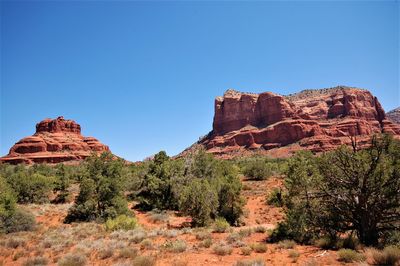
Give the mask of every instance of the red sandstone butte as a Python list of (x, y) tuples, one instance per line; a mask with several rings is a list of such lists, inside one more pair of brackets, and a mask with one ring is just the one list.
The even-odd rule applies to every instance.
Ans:
[(245, 155), (249, 150), (279, 156), (301, 149), (310, 150), (314, 152), (321, 152), (331, 150), (343, 144), (347, 144), (351, 142), (350, 136), (355, 136), (361, 144), (366, 144), (372, 135), (376, 133), (388, 133), (400, 138), (400, 125), (388, 120), (382, 107), (377, 98), (372, 95), (368, 90), (340, 86), (335, 88), (316, 90), (305, 90), (295, 94), (284, 96), (270, 92), (266, 92), (258, 94), (252, 93), (244, 93), (233, 90), (227, 90), (223, 96), (215, 98), (215, 111), (212, 131), (197, 143), (204, 145), (209, 152), (228, 158), (237, 155)]
[(26, 137), (17, 142), (10, 150), (8, 155), (0, 158), (0, 162), (15, 164), (22, 163), (30, 164), (35, 163), (49, 163), (72, 162), (80, 161), (94, 153), (100, 153), (105, 151), (109, 151), (109, 147), (101, 143), (96, 139), (92, 137), (85, 137), (81, 135), (81, 126), (72, 120), (65, 120), (62, 116), (55, 119), (46, 119), (40, 122), (36, 126), (36, 133), (32, 136)]

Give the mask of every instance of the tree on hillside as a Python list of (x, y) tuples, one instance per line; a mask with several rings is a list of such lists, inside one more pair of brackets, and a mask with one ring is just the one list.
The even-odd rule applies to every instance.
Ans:
[(80, 192), (73, 206), (71, 207), (65, 220), (66, 224), (74, 221), (84, 221), (99, 220), (103, 221), (109, 218), (114, 218), (119, 215), (124, 214), (128, 214), (127, 202), (123, 194), (124, 170), (122, 160), (116, 160), (111, 153), (104, 153), (99, 156), (94, 155), (86, 159), (85, 164), (86, 171), (83, 175), (80, 185)]
[(361, 243), (368, 245), (377, 245), (380, 237), (389, 232), (393, 232), (400, 229), (400, 142), (388, 136), (374, 136), (368, 149), (361, 150), (353, 149), (343, 146), (332, 152), (327, 153), (317, 158), (308, 153), (301, 152), (289, 160), (289, 165), (285, 182), (285, 187), (287, 194), (285, 201), (286, 207), (286, 220), (280, 224), (274, 234), (272, 238), (289, 237), (301, 242), (309, 242), (314, 238), (326, 235), (335, 238), (342, 233), (355, 231)]

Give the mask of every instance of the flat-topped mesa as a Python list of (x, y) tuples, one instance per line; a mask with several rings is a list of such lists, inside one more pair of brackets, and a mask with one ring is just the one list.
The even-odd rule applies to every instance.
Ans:
[(72, 133), (81, 134), (81, 128), (79, 124), (72, 120), (65, 120), (63, 116), (61, 116), (54, 119), (52, 119), (48, 118), (36, 124), (36, 133), (45, 132), (49, 132), (53, 133), (60, 132), (68, 132)]
[(81, 126), (72, 120), (65, 120), (62, 116), (55, 119), (46, 119), (40, 122), (36, 126), (36, 132), (33, 136), (25, 137), (12, 146), (8, 155), (0, 158), (0, 162), (4, 162), (13, 164), (24, 163), (30, 164), (33, 163), (57, 163), (64, 162), (75, 163), (80, 161), (94, 153), (100, 153), (105, 151), (109, 151), (109, 147), (99, 142), (96, 138), (90, 137), (85, 137), (81, 135)]
[(385, 113), (377, 98), (367, 90), (343, 86), (318, 90), (305, 90), (295, 94), (284, 96), (270, 92), (266, 92), (258, 94), (252, 93), (242, 93), (231, 89), (225, 92), (223, 96), (215, 98), (215, 113), (213, 123), (213, 129), (207, 137), (200, 141), (211, 152), (218, 154), (229, 153), (245, 149), (250, 150), (267, 150), (296, 143), (304, 148), (317, 152), (333, 149), (339, 145), (348, 143), (350, 136), (360, 136), (366, 140), (373, 134), (385, 132), (400, 137), (400, 126), (386, 119)]

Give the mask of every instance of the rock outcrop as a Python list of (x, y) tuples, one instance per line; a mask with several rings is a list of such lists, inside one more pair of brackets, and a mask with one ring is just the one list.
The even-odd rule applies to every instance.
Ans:
[(101, 143), (96, 139), (92, 137), (85, 137), (81, 135), (81, 126), (72, 120), (65, 120), (62, 116), (55, 119), (46, 119), (40, 122), (36, 126), (36, 133), (32, 136), (26, 137), (17, 142), (10, 150), (8, 155), (0, 158), (0, 162), (4, 162), (13, 164), (24, 163), (28, 164), (35, 163), (48, 163), (75, 162), (81, 160), (91, 155), (92, 152), (99, 153), (109, 151), (109, 147)]
[(397, 108), (392, 110), (386, 113), (386, 117), (393, 122), (400, 124), (400, 107)]
[(377, 98), (368, 91), (362, 89), (340, 86), (334, 88), (318, 90), (305, 90), (299, 93), (285, 96), (269, 92), (259, 94), (249, 93), (243, 93), (233, 90), (226, 91), (223, 97), (217, 97), (215, 101), (215, 112), (212, 131), (199, 142), (210, 152), (222, 156), (234, 155), (235, 153), (242, 154), (250, 150), (261, 152), (284, 148), (285, 152), (289, 150), (307, 149), (316, 152), (321, 152), (331, 150), (342, 144), (346, 144), (351, 142), (350, 136), (356, 136), (359, 143), (367, 143), (371, 135), (382, 132), (400, 136), (400, 126), (387, 119), (384, 111)]

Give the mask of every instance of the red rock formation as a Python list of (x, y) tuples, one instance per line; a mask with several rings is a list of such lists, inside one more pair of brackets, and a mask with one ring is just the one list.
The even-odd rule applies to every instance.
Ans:
[(400, 124), (400, 107), (397, 108), (392, 110), (387, 113), (386, 114), (387, 118), (393, 122), (396, 123)]
[(289, 145), (297, 145), (299, 149), (306, 149), (316, 152), (331, 150), (342, 144), (346, 144), (350, 142), (349, 136), (357, 136), (358, 140), (365, 144), (372, 134), (384, 132), (400, 137), (400, 126), (386, 119), (385, 112), (376, 97), (366, 90), (341, 86), (336, 88), (317, 90), (307, 90), (291, 95), (283, 96), (269, 92), (259, 94), (247, 93), (242, 93), (232, 90), (226, 91), (223, 97), (217, 97), (215, 101), (215, 112), (213, 124), (213, 130), (199, 143), (204, 145), (208, 151), (220, 155), (241, 153), (245, 150), (252, 150), (265, 151)]
[(81, 126), (72, 120), (65, 120), (62, 116), (55, 119), (46, 119), (40, 122), (36, 126), (36, 133), (32, 136), (26, 137), (17, 142), (10, 150), (8, 155), (0, 158), (0, 162), (5, 162), (14, 164), (21, 163), (25, 163), (29, 164), (34, 163), (55, 163), (71, 161), (78, 161), (88, 157), (92, 152), (99, 153), (109, 150), (108, 146), (101, 143), (96, 139), (92, 137), (85, 137), (81, 135)]

